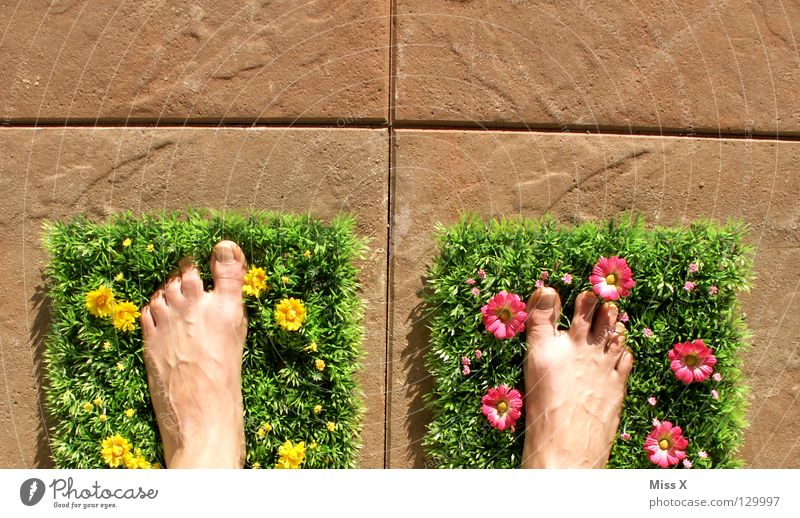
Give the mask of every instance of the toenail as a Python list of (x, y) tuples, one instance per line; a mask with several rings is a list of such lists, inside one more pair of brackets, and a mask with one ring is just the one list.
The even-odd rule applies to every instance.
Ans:
[(218, 262), (225, 264), (233, 263), (235, 260), (233, 248), (230, 243), (221, 243), (216, 247), (215, 252), (215, 257)]
[(557, 298), (557, 294), (552, 290), (548, 290), (541, 293), (538, 301), (535, 306), (536, 309), (548, 309), (553, 308), (556, 304)]

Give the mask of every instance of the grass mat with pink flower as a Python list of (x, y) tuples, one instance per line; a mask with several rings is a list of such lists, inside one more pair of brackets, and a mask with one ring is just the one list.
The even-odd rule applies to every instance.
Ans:
[(717, 468), (740, 467), (738, 455), (746, 423), (747, 388), (741, 374), (741, 356), (749, 336), (739, 310), (737, 293), (750, 288), (752, 252), (744, 243), (746, 228), (738, 223), (721, 224), (705, 221), (679, 228), (647, 227), (639, 220), (582, 224), (574, 227), (561, 226), (551, 219), (488, 221), (466, 216), (457, 225), (438, 229), (439, 255), (430, 267), (426, 295), (432, 344), (425, 361), (435, 383), (425, 399), (434, 416), (425, 438), (429, 467), (512, 468), (520, 466), (525, 423), (524, 412), (513, 425), (491, 423), (482, 412), (482, 397), (494, 400), (513, 387), (524, 395), (522, 364), (525, 347), (524, 330), (510, 322), (506, 329), (487, 332), (481, 309), (494, 297), (505, 300), (516, 293), (524, 303), (537, 286), (551, 286), (560, 293), (563, 308), (560, 326), (569, 327), (576, 295), (585, 290), (603, 290), (592, 277), (594, 268), (609, 267), (601, 258), (623, 258), (631, 270), (634, 286), (621, 286), (617, 302), (635, 360), (629, 381), (618, 436), (612, 448), (609, 468), (650, 468), (656, 466), (645, 446), (649, 434), (661, 433), (660, 422), (681, 428), (684, 439), (675, 438), (688, 463), (673, 461), (669, 466)]
[[(243, 296), (250, 321), (243, 362), (243, 388), (248, 465), (273, 468), (284, 453), (291, 450), (291, 467), (354, 467), (358, 450), (362, 405), (355, 379), (362, 353), (361, 304), (354, 261), (363, 255), (364, 243), (354, 233), (354, 220), (340, 216), (327, 225), (311, 217), (260, 212), (244, 215), (191, 212), (184, 214), (135, 217), (125, 213), (98, 225), (81, 216), (69, 222), (54, 222), (46, 225), (44, 243), (50, 257), (46, 270), (48, 293), (51, 301), (52, 329), (47, 339), (47, 402), (55, 425), (50, 436), (56, 466), (74, 468), (108, 468), (101, 445), (125, 447), (131, 451), (125, 467), (145, 467), (164, 462), (155, 417), (152, 410), (142, 355), (142, 338), (137, 313), (184, 256), (196, 257), (207, 289), (211, 287), (208, 260), (214, 244), (225, 238), (238, 242), (245, 253), (250, 271)], [(298, 327), (281, 325), (278, 308), (294, 298), (295, 309), (301, 303), (305, 317)]]

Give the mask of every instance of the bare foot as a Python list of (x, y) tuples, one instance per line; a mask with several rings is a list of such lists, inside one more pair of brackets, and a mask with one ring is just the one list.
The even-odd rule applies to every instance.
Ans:
[(615, 439), (628, 377), (633, 365), (633, 355), (624, 345), (625, 326), (617, 322), (618, 308), (612, 303), (606, 302), (598, 307), (596, 296), (591, 292), (583, 292), (577, 297), (572, 325), (568, 331), (558, 331), (557, 324), (562, 309), (558, 293), (553, 288), (538, 288), (528, 301), (527, 338), (528, 348), (524, 365), (525, 389), (526, 432), (522, 466), (533, 468), (600, 468), (606, 465), (612, 444)]
[(214, 284), (213, 292), (205, 292), (198, 269), (187, 259), (182, 260), (180, 273), (170, 277), (165, 286), (155, 292), (149, 304), (143, 308), (141, 318), (144, 341), (144, 355), (151, 395), (163, 443), (167, 467), (243, 467), (245, 456), (241, 370), (243, 347), (247, 330), (247, 321), (242, 298), (242, 287), (246, 261), (240, 247), (229, 240), (216, 244), (210, 263)]

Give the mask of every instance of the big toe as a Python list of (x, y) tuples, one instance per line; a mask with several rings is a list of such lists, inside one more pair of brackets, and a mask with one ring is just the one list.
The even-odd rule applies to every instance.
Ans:
[(210, 266), (214, 283), (214, 292), (222, 294), (226, 296), (233, 296), (241, 298), (245, 272), (245, 259), (244, 254), (240, 247), (234, 242), (225, 240), (218, 243), (215, 247), (212, 256)]
[(543, 287), (537, 289), (530, 297), (527, 308), (528, 317), (526, 323), (528, 344), (532, 344), (543, 339), (550, 338), (556, 334), (558, 322), (561, 312), (561, 304), (559, 295), (557, 291), (550, 287)]

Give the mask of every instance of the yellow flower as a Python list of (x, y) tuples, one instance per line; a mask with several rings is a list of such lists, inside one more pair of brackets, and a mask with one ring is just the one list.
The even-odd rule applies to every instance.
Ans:
[(132, 242), (131, 238), (126, 238), (122, 243), (123, 247), (130, 247), (132, 243)]
[(317, 344), (314, 342), (310, 342), (304, 349), (305, 351), (310, 352), (317, 352), (318, 348)]
[(112, 314), (114, 307), (114, 295), (111, 289), (101, 285), (100, 287), (86, 294), (85, 305), (88, 311), (93, 315), (99, 317), (106, 317)]
[(111, 346), (110, 342), (108, 341), (104, 341), (103, 345), (103, 349), (105, 350), (109, 350)]
[(83, 409), (88, 412), (93, 410), (94, 407), (92, 403), (90, 402), (88, 402), (83, 405)]
[(321, 359), (316, 359), (315, 362), (315, 368), (319, 371), (325, 370), (324, 369), (326, 365), (325, 361)]
[(141, 315), (136, 305), (127, 301), (115, 303), (113, 311), (113, 323), (115, 328), (125, 331), (134, 331), (136, 324), (136, 319)]
[(261, 465), (260, 462), (253, 462), (251, 466), (252, 469), (261, 469)]
[(94, 399), (93, 403), (97, 406), (102, 406), (103, 402), (104, 401), (100, 398), (98, 397)]
[(146, 251), (149, 252), (153, 252), (154, 250), (154, 245), (152, 244), (148, 244), (146, 248)]
[(329, 432), (331, 432), (335, 431), (336, 427), (336, 424), (330, 421), (328, 421), (326, 425), (327, 428)]
[(266, 280), (267, 277), (264, 269), (256, 267), (251, 267), (244, 278), (244, 283), (242, 290), (245, 295), (259, 297), (262, 291), (266, 290), (268, 287)]
[(306, 317), (306, 310), (302, 301), (294, 298), (283, 299), (276, 305), (275, 312), (275, 319), (280, 326), (285, 330), (290, 331), (296, 331), (301, 327)]
[(156, 462), (155, 462), (151, 464), (151, 469), (161, 469), (162, 467), (160, 463)]
[(98, 419), (102, 422), (106, 422), (107, 420), (107, 416), (106, 414), (102, 414), (98, 416)]
[(120, 282), (124, 280), (124, 274), (121, 272), (120, 272), (115, 276), (115, 280), (118, 282)]
[(310, 250), (306, 250), (303, 255), (304, 255), (305, 258), (310, 258), (311, 256), (312, 255)]
[(129, 441), (118, 434), (116, 434), (103, 440), (101, 444), (101, 454), (103, 459), (110, 467), (115, 468), (120, 466), (125, 461), (125, 457), (130, 455), (131, 445)]
[(299, 469), (304, 460), (305, 454), (305, 442), (300, 442), (295, 444), (290, 440), (288, 440), (278, 448), (279, 459), (275, 466), (276, 469)]
[(313, 449), (312, 450), (317, 448), (317, 444), (316, 441), (312, 441), (309, 445), (309, 449)]
[(126, 469), (151, 469), (151, 465), (141, 454), (137, 452), (137, 456), (130, 453), (126, 454), (123, 459)]
[(116, 367), (119, 371), (123, 371), (125, 368), (124, 364), (120, 362), (117, 362)]
[(323, 409), (322, 406), (323, 405), (317, 404), (313, 409), (314, 413), (317, 414), (321, 413)]
[(263, 423), (259, 428), (256, 433), (257, 434), (259, 438), (264, 438), (265, 435), (272, 430), (272, 426), (268, 423)]
[(132, 409), (130, 408), (125, 411), (125, 415), (129, 418), (133, 417), (135, 415), (135, 411)]
[(289, 278), (288, 276), (283, 276), (282, 275), (281, 280), (283, 284), (288, 284), (290, 279)]

